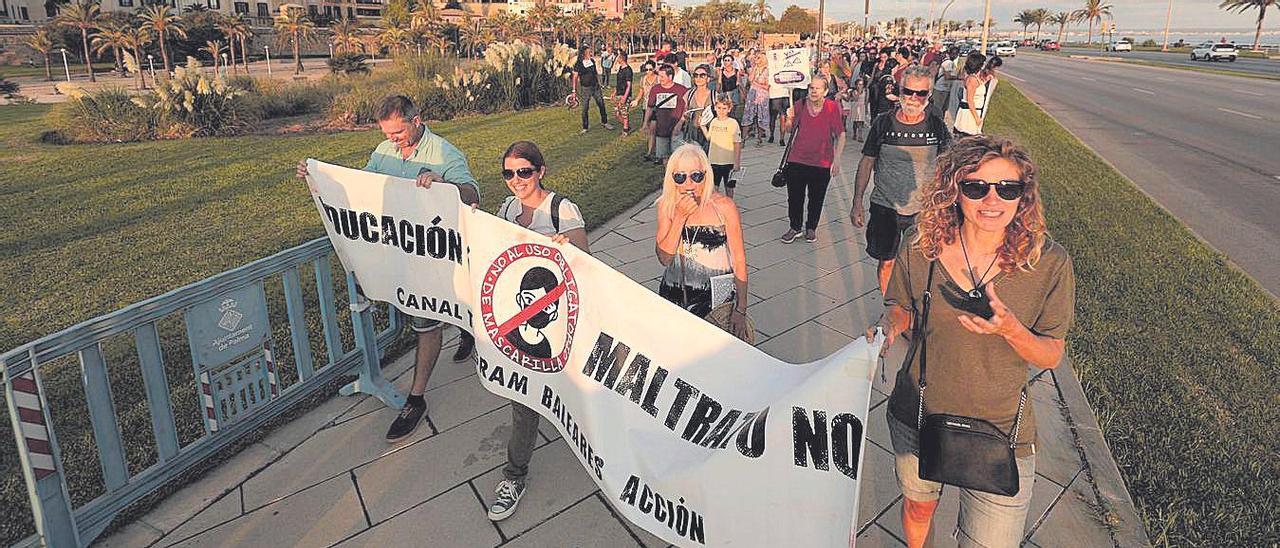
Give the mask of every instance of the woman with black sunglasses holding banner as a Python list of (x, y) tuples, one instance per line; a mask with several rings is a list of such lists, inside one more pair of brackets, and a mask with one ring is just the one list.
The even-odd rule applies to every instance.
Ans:
[(726, 303), (733, 303), (728, 318), (728, 331), (741, 339), (749, 336), (747, 318), (747, 269), (739, 210), (733, 200), (714, 189), (711, 162), (700, 146), (687, 144), (676, 149), (667, 164), (662, 193), (656, 204), (658, 221), (655, 250), (661, 264), (666, 267), (659, 288), (659, 295), (700, 317), (705, 317), (715, 308)]
[[(585, 223), (578, 207), (567, 199), (542, 187), (542, 181), (547, 172), (546, 163), (538, 147), (528, 140), (512, 143), (502, 157), (502, 176), (513, 195), (507, 198), (498, 210), (499, 217), (546, 236), (558, 244), (570, 243), (585, 252), (589, 252)], [(499, 482), (488, 511), (489, 520), (500, 521), (513, 514), (526, 489), (526, 479), (537, 436), (539, 417), (536, 411), (512, 401), (512, 429), (507, 448), (508, 462), (503, 471), (504, 479)], [(546, 317), (547, 312), (540, 312), (528, 321), (532, 341), (525, 340), (523, 326), (511, 331), (512, 343), (535, 354), (540, 346), (550, 352), (545, 339), (538, 330), (555, 317)], [(544, 270), (543, 281), (555, 285), (555, 275)], [(530, 291), (530, 300), (545, 294), (545, 287), (539, 295), (536, 285)], [(535, 282), (541, 281), (527, 273), (525, 277)], [(525, 289), (523, 280), (520, 289)]]
[[(958, 546), (1017, 547), (1021, 542), (1035, 478), (1036, 420), (1028, 394), (1028, 368), (1049, 369), (1059, 366), (1073, 319), (1075, 285), (1072, 262), (1066, 250), (1047, 236), (1036, 168), (1025, 149), (999, 137), (977, 136), (960, 139), (937, 159), (936, 177), (920, 189), (921, 208), (909, 244), (900, 246), (885, 295), (885, 314), (866, 331), (869, 338), (882, 329), (886, 348), (910, 330), (909, 348), (889, 401), (887, 417), (899, 484), (904, 494), (903, 525), (908, 547), (923, 546), (944, 484), (959, 488)], [(953, 524), (938, 524), (949, 532)]]

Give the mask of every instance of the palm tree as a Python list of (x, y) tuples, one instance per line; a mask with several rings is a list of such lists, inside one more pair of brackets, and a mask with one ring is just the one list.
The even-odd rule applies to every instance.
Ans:
[(141, 61), (145, 46), (151, 43), (152, 37), (149, 27), (144, 26), (142, 27), (128, 27), (122, 31), (123, 45), (127, 49), (132, 50), (130, 66), (129, 68), (136, 73), (140, 90), (146, 90), (146, 85), (145, 72), (142, 68)]
[(91, 39), (91, 44), (94, 48), (94, 52), (99, 58), (103, 57), (105, 53), (110, 52), (114, 58), (117, 72), (124, 75), (124, 68), (121, 62), (121, 56), (118, 51), (123, 47), (124, 41), (124, 27), (113, 24), (102, 24), (97, 33)]
[(337, 52), (351, 52), (361, 48), (363, 44), (360, 39), (360, 30), (363, 26), (361, 22), (357, 20), (352, 20), (345, 17), (330, 25), (330, 30), (332, 34), (331, 42)]
[(415, 30), (434, 28), (439, 22), (439, 10), (435, 5), (433, 0), (421, 0), (416, 7), (411, 13), (411, 28)]
[(976, 23), (973, 19), (969, 19), (964, 22), (964, 28), (966, 31), (966, 33), (971, 35), (973, 29), (976, 25)]
[(478, 50), (480, 46), (486, 43), (486, 35), (492, 35), (492, 32), (482, 19), (478, 18), (461, 27), (459, 36), (460, 46), (466, 53), (468, 57), (472, 57), (474, 53)]
[(1049, 11), (1044, 8), (1038, 8), (1030, 11), (1030, 13), (1032, 22), (1036, 27), (1035, 41), (1038, 42), (1041, 29), (1043, 25), (1050, 22), (1049, 20), (1051, 16)]
[(382, 29), (378, 34), (377, 38), (380, 45), (389, 49), (393, 55), (401, 53), (409, 47), (413, 41), (410, 30), (393, 24), (390, 24)]
[(295, 75), (300, 74), (304, 70), (300, 54), (300, 50), (304, 44), (313, 41), (315, 36), (315, 26), (306, 15), (305, 10), (299, 6), (291, 6), (284, 9), (275, 20), (274, 27), (277, 32), (277, 43), (287, 43), (292, 45), (295, 63)]
[(1065, 30), (1065, 26), (1073, 21), (1072, 15), (1068, 12), (1058, 12), (1047, 17), (1047, 22), (1051, 24), (1055, 24), (1059, 26), (1058, 38), (1057, 40), (1061, 45)]
[[(241, 57), (245, 57), (245, 42), (251, 34), (251, 29), (246, 19), (240, 13), (231, 16), (222, 18), (217, 24), (217, 28), (221, 30), (228, 42), (232, 74), (236, 74), (236, 60), (237, 44), (239, 44)], [(244, 65), (246, 74), (248, 74), (247, 61)]]
[(1033, 10), (1022, 10), (1013, 18), (1013, 22), (1017, 23), (1022, 25), (1023, 29), (1022, 33), (1024, 39), (1026, 35), (1028, 27), (1033, 24), (1031, 12)]
[(1103, 18), (1111, 19), (1112, 15), (1111, 12), (1112, 6), (1104, 2), (1104, 0), (1085, 0), (1085, 4), (1083, 8), (1076, 10), (1072, 13), (1074, 20), (1082, 22), (1087, 21), (1089, 26), (1088, 40), (1087, 43), (1092, 45), (1092, 32), (1095, 22), (1101, 22)]
[(46, 76), (46, 80), (50, 81), (53, 79), (50, 65), (49, 54), (57, 47), (48, 28), (40, 27), (25, 42), (28, 47), (42, 55), (44, 62)]
[(1280, 7), (1278, 0), (1224, 0), (1218, 7), (1230, 12), (1244, 13), (1251, 9), (1258, 9), (1258, 14), (1256, 24), (1255, 36), (1252, 49), (1257, 51), (1259, 47), (1260, 34), (1263, 27), (1263, 21), (1268, 7), (1275, 6)]
[(232, 36), (234, 24), (229, 18), (219, 16), (216, 21), (215, 26), (228, 41), (228, 50), (230, 58), (229, 68), (232, 74), (236, 74), (236, 46), (237, 38)]
[(636, 36), (642, 27), (644, 19), (640, 13), (633, 11), (625, 13), (621, 21), (621, 30), (628, 34), (628, 53), (632, 53), (634, 49), (635, 41)]
[(553, 22), (559, 15), (559, 7), (544, 0), (539, 0), (539, 3), (527, 12), (526, 16), (532, 28), (541, 35)]
[(56, 20), (59, 24), (66, 27), (80, 29), (85, 62), (89, 75), (90, 82), (96, 82), (92, 64), (89, 37), (89, 29), (96, 29), (101, 15), (100, 7), (97, 3), (82, 1), (62, 8)]
[(162, 3), (150, 5), (143, 9), (141, 16), (144, 23), (157, 35), (166, 75), (173, 70), (167, 48), (167, 43), (170, 33), (186, 39), (187, 34), (178, 16), (170, 11), (170, 7)]
[(235, 21), (238, 29), (237, 36), (240, 47), (241, 60), (247, 74), (249, 74), (247, 55), (248, 48), (247, 41), (253, 37), (252, 27), (246, 15), (242, 14), (231, 15), (231, 19)]
[(221, 40), (216, 40), (214, 41), (207, 41), (205, 46), (199, 49), (201, 51), (207, 53), (213, 58), (213, 71), (216, 76), (220, 66), (219, 57), (225, 52), (226, 48)]

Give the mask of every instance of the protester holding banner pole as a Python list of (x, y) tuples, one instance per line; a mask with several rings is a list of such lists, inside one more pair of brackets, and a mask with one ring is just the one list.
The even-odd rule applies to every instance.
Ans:
[[(817, 241), (816, 231), (830, 179), (833, 175), (838, 175), (846, 137), (840, 106), (835, 102), (826, 98), (829, 84), (824, 77), (815, 77), (810, 83), (806, 99), (792, 107), (789, 117), (795, 127), (792, 146), (785, 164), (790, 228), (781, 238), (784, 243), (792, 243), (802, 232), (806, 241), (812, 243)], [(806, 195), (808, 199), (806, 211), (805, 203)]]
[[(409, 98), (403, 95), (392, 95), (385, 98), (377, 112), (378, 125), (386, 138), (374, 151), (363, 170), (417, 181), (419, 187), (428, 188), (434, 183), (455, 185), (464, 204), (479, 204), (479, 188), (463, 153), (442, 137), (431, 132), (422, 121), (418, 109)], [(405, 315), (412, 329), (418, 334), (413, 382), (405, 405), (390, 426), (386, 436), (387, 441), (393, 443), (407, 438), (417, 427), (426, 412), (425, 393), (430, 376), (442, 347), (441, 321)], [(453, 359), (460, 362), (471, 356), (475, 340), (464, 330), (462, 340)], [(308, 174), (305, 160), (298, 164), (297, 177), (305, 179)]]
[[(584, 251), (590, 252), (584, 221), (578, 207), (567, 199), (544, 188), (541, 182), (547, 171), (546, 163), (537, 145), (527, 140), (512, 143), (502, 157), (502, 176), (513, 195), (507, 198), (499, 210), (499, 217), (549, 237), (558, 244), (569, 243)], [(540, 417), (536, 411), (520, 403), (512, 401), (512, 431), (507, 446), (508, 462), (503, 471), (504, 478), (495, 489), (496, 497), (488, 509), (488, 518), (497, 522), (511, 516), (526, 491), (528, 469), (536, 441)], [(532, 348), (531, 354), (537, 354), (536, 348), (540, 344), (549, 346), (540, 331), (559, 313), (558, 305), (552, 304), (509, 333), (508, 337), (517, 348)], [(519, 301), (524, 306), (547, 293), (535, 283), (527, 284), (522, 280)], [(542, 274), (554, 285), (555, 275), (544, 269), (533, 269), (524, 276), (528, 280), (532, 273)], [(526, 333), (537, 340), (526, 341)]]
[[(1024, 149), (1003, 138), (982, 136), (960, 139), (939, 157), (936, 177), (921, 190), (922, 204), (913, 241), (899, 249), (884, 301), (887, 308), (880, 320), (866, 331), (870, 338), (878, 328), (885, 334), (884, 349), (910, 328), (911, 345), (889, 400), (888, 420), (898, 481), (904, 495), (903, 524), (908, 547), (924, 545), (943, 484), (960, 487), (959, 546), (1019, 547), (1035, 480), (1035, 417), (1027, 396), (1028, 365), (1046, 370), (1059, 365), (1073, 318), (1075, 281), (1068, 251), (1047, 237), (1036, 167)], [(953, 443), (966, 444), (966, 451), (952, 451)]]
[(740, 212), (732, 199), (716, 191), (712, 180), (713, 174), (710, 160), (698, 145), (688, 144), (678, 148), (667, 164), (662, 193), (657, 203), (658, 221), (655, 249), (660, 263), (666, 267), (659, 288), (659, 295), (700, 317), (705, 317), (721, 304), (732, 303), (727, 330), (740, 339), (750, 336), (746, 315), (747, 301), (747, 270)]

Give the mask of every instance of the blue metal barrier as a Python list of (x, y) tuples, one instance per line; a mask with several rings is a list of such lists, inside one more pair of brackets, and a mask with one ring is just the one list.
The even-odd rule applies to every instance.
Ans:
[[(246, 265), (76, 325), (0, 355), (6, 397), (37, 532), (26, 543), (60, 548), (88, 546), (120, 511), (277, 416), (334, 379), (344, 375), (358, 374), (357, 380), (341, 390), (344, 396), (363, 391), (390, 406), (399, 408), (405, 399), (380, 374), (382, 351), (395, 340), (399, 327), (398, 314), (390, 313), (390, 327), (377, 333), (370, 304), (358, 295), (351, 274), (346, 277), (355, 349), (343, 353), (332, 273), (333, 248), (327, 238), (320, 238)], [(73, 354), (78, 356), (86, 403), (105, 487), (104, 493), (77, 508), (73, 506), (42, 381), (41, 365)], [(130, 475), (101, 342), (117, 334), (133, 334), (155, 441), (157, 462), (138, 473)], [(180, 310), (183, 314), (205, 426), (205, 436), (180, 448), (157, 322)], [(272, 350), (263, 280), (276, 276), (282, 277), (297, 382), (281, 391)], [(308, 262), (314, 266), (325, 352), (323, 365), (314, 362), (305, 322), (300, 267)]]

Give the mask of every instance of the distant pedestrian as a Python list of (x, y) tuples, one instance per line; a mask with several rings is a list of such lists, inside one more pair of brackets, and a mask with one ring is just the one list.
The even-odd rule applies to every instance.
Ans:
[(613, 51), (606, 48), (601, 51), (601, 74), (604, 86), (610, 85), (610, 79), (612, 71), (616, 61), (616, 57)]
[(647, 100), (648, 108), (643, 126), (647, 132), (654, 136), (653, 163), (663, 164), (672, 152), (672, 135), (683, 115), (686, 107), (685, 99), (688, 89), (673, 81), (674, 67), (668, 64), (664, 64), (659, 67), (659, 82), (650, 91)]
[(784, 167), (787, 184), (789, 230), (780, 237), (784, 243), (791, 243), (802, 234), (808, 243), (816, 242), (816, 233), (831, 176), (838, 176), (846, 137), (839, 105), (826, 97), (829, 84), (824, 77), (815, 77), (810, 82), (806, 99), (794, 105), (789, 117), (794, 128), (793, 142)]
[(710, 119), (714, 114), (713, 104), (716, 97), (709, 86), (713, 74), (710, 66), (704, 64), (695, 68), (693, 73), (694, 87), (688, 91), (685, 98), (686, 110), (676, 131), (682, 133), (684, 142), (698, 144), (706, 153), (708, 144), (706, 136), (701, 129), (703, 119)]
[[(558, 244), (570, 244), (590, 253), (584, 219), (577, 205), (566, 198), (543, 187), (542, 180), (547, 170), (546, 163), (536, 143), (519, 141), (512, 144), (503, 155), (501, 174), (513, 196), (508, 196), (498, 211), (498, 217), (548, 237)], [(507, 446), (508, 462), (502, 471), (504, 476), (495, 489), (496, 498), (488, 508), (488, 518), (493, 521), (501, 521), (511, 516), (526, 491), (529, 466), (538, 437), (539, 413), (522, 404), (512, 400), (512, 427)], [(549, 343), (541, 331), (560, 312), (557, 303), (552, 303), (506, 335), (515, 346), (540, 349), (550, 356)], [(546, 294), (543, 287), (526, 288), (522, 281), (517, 302), (524, 307)], [(553, 286), (556, 282), (554, 275), (546, 272), (550, 279), (543, 281)]]
[(746, 132), (746, 138), (750, 139), (754, 134), (757, 142), (757, 146), (762, 145), (764, 133), (770, 125), (770, 78), (768, 68), (763, 55), (758, 53), (751, 60), (752, 68), (748, 71), (750, 84), (744, 109), (742, 124)]
[[(863, 155), (858, 167), (850, 213), (853, 224), (858, 227), (866, 226), (867, 254), (879, 262), (878, 281), (883, 292), (886, 287), (904, 232), (914, 224), (915, 215), (921, 207), (916, 192), (934, 176), (936, 156), (946, 148), (950, 136), (941, 118), (926, 109), (932, 81), (927, 68), (915, 66), (906, 71), (901, 91), (902, 101), (897, 111), (879, 115), (873, 119), (862, 151)], [(864, 211), (863, 198), (874, 170), (875, 186), (870, 198), (870, 216)]]
[(846, 129), (852, 133), (855, 140), (862, 141), (862, 132), (869, 120), (868, 106), (866, 101), (867, 89), (863, 80), (858, 79), (854, 81), (854, 87), (846, 92), (846, 103), (851, 111), (847, 119)]
[(622, 136), (628, 136), (631, 131), (629, 120), (630, 113), (629, 107), (633, 91), (633, 72), (625, 56), (620, 48), (616, 52), (617, 77), (614, 87), (614, 93), (611, 99), (614, 105), (614, 117), (619, 120), (622, 126)]
[[(651, 60), (647, 60), (642, 64), (641, 73), (641, 79), (639, 93), (634, 94), (633, 106), (640, 106), (644, 114), (643, 120), (647, 121), (652, 115), (647, 105), (649, 93), (660, 80), (660, 76), (657, 70), (657, 64)], [(648, 131), (644, 121), (640, 130), (647, 132), (648, 138), (647, 150), (644, 157), (646, 161), (652, 160), (655, 149), (655, 137), (653, 133)]]
[[(885, 296), (882, 317), (865, 331), (873, 337), (878, 327), (885, 335), (885, 348), (916, 325), (910, 341), (916, 350), (898, 371), (888, 403), (887, 422), (899, 487), (903, 495), (902, 524), (907, 546), (922, 547), (927, 540), (944, 483), (923, 478), (928, 470), (965, 468), (968, 486), (959, 486), (959, 513), (955, 523), (938, 523), (940, 531), (954, 531), (960, 546), (1015, 548), (1021, 545), (1037, 479), (1036, 415), (1027, 393), (1029, 372), (1058, 367), (1074, 320), (1075, 280), (1069, 252), (1048, 237), (1036, 169), (1025, 149), (999, 137), (977, 136), (960, 139), (937, 160), (937, 173), (921, 189), (922, 202), (915, 239), (900, 248)], [(922, 444), (944, 414), (946, 424), (989, 425), (1006, 437), (993, 439), (996, 450), (1013, 448), (1012, 455), (985, 459), (975, 458), (980, 452)], [(1009, 473), (998, 482), (991, 468)], [(985, 461), (981, 469), (968, 462)]]
[(742, 103), (742, 96), (740, 90), (740, 83), (742, 72), (738, 69), (732, 56), (726, 55), (721, 59), (718, 75), (718, 86), (717, 93), (721, 96), (727, 96), (733, 104), (735, 110), (733, 114), (737, 116), (736, 108)]
[[(711, 179), (711, 163), (701, 149), (692, 145), (685, 145), (676, 150), (667, 165), (661, 196), (657, 202), (658, 220), (656, 238), (656, 253), (660, 263), (666, 267), (659, 287), (659, 295), (699, 317), (706, 317), (712, 309), (725, 303), (733, 303), (729, 318), (729, 332), (740, 338), (746, 335), (746, 313), (748, 294), (747, 262), (739, 210), (732, 199), (715, 191)], [(720, 293), (718, 287), (725, 287), (723, 302), (715, 302), (712, 297)]]
[(949, 122), (948, 112), (953, 84), (960, 80), (958, 61), (959, 52), (958, 48), (953, 47), (947, 50), (936, 75), (933, 90), (930, 99), (930, 107), (935, 113), (944, 118), (944, 122)]
[(598, 77), (598, 69), (591, 46), (583, 46), (579, 52), (579, 57), (573, 68), (573, 87), (581, 105), (581, 114), (582, 130), (578, 133), (585, 134), (589, 128), (589, 116), (590, 104), (593, 99), (597, 105), (602, 125), (607, 129), (611, 130), (615, 128), (609, 123)]
[(996, 75), (996, 69), (1002, 65), (1002, 60), (997, 55), (988, 59), (979, 71), (966, 77), (964, 90), (964, 94), (961, 98), (954, 129), (957, 134), (964, 135), (976, 135), (981, 134), (991, 98), (998, 82)]

